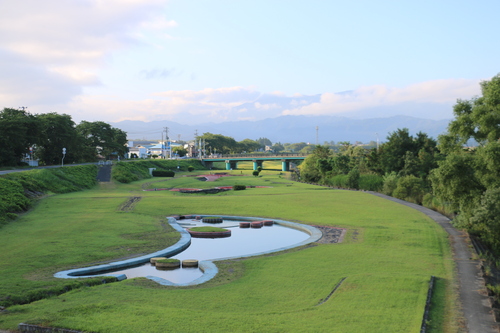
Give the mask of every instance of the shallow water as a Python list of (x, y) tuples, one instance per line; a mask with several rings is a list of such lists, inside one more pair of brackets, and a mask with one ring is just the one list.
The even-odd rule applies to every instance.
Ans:
[[(310, 237), (307, 233), (295, 229), (284, 227), (279, 225), (267, 226), (260, 228), (239, 228), (239, 221), (230, 221), (226, 220), (221, 224), (209, 224), (194, 220), (184, 220), (179, 222), (183, 227), (188, 228), (196, 226), (213, 226), (226, 228), (230, 228), (232, 237), (209, 239), (211, 238), (191, 238), (191, 244), (187, 249), (171, 258), (182, 260), (188, 259), (205, 260), (211, 260), (230, 257), (240, 257), (273, 250), (299, 243)], [(197, 268), (182, 268), (171, 270), (159, 270), (154, 266), (149, 263), (140, 266), (112, 272), (115, 273), (124, 274), (129, 278), (152, 276), (163, 278), (175, 283), (186, 283), (194, 280), (203, 275), (203, 272)]]

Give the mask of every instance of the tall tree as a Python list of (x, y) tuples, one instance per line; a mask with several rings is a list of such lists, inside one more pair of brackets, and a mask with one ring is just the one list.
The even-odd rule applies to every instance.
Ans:
[(40, 132), (40, 127), (35, 116), (24, 110), (20, 110), (8, 108), (4, 108), (0, 113), (0, 165), (7, 166), (13, 166), (18, 165), (22, 157), (30, 152), (29, 148), (37, 143)]
[(217, 153), (228, 154), (237, 151), (237, 142), (231, 137), (226, 136), (219, 134), (214, 134), (207, 132), (202, 135), (197, 137), (197, 141), (201, 140), (205, 142), (205, 145), (210, 147), (212, 151), (216, 151)]
[(90, 161), (95, 160), (97, 154), (109, 159), (112, 154), (123, 156), (127, 151), (126, 144), (127, 142), (126, 133), (120, 129), (114, 128), (110, 125), (101, 121), (91, 122), (83, 121), (75, 127), (79, 135), (81, 135), (84, 143), (83, 152), (85, 159)]
[(255, 151), (259, 149), (261, 145), (260, 144), (260, 143), (254, 140), (249, 139), (245, 139), (237, 143), (238, 147), (238, 152), (245, 152), (247, 153)]
[(83, 153), (82, 148), (82, 141), (76, 130), (75, 125), (70, 115), (53, 113), (36, 115), (41, 127), (41, 132), (39, 144), (36, 153), (40, 160), (47, 165), (60, 164), (63, 156), (62, 151), (66, 147), (66, 154), (64, 157), (64, 163), (70, 163), (82, 160)]
[[(432, 172), (431, 180), (434, 191), (442, 200), (450, 203), (459, 213), (457, 220), (461, 226), (465, 227), (474, 232), (481, 229), (480, 224), (481, 216), (487, 216), (483, 208), (477, 209), (481, 202), (481, 198), (490, 202), (489, 193), (500, 187), (500, 115), (500, 74), (487, 81), (481, 82), (482, 96), (473, 98), (469, 100), (458, 100), (454, 108), (455, 119), (449, 125), (447, 134), (439, 137), (439, 148), (448, 154), (445, 160), (439, 163), (439, 167)], [(483, 239), (492, 246), (497, 246), (491, 241), (491, 237), (500, 239), (500, 229), (487, 227), (488, 231), (496, 233)], [(475, 148), (465, 147), (471, 139), (476, 141), (480, 146)], [(492, 206), (483, 202), (482, 207)], [(498, 195), (495, 191), (495, 203)]]

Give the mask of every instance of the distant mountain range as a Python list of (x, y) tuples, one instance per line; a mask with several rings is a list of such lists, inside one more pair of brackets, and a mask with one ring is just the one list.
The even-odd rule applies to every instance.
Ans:
[(307, 142), (315, 144), (318, 137), (318, 143), (322, 144), (326, 141), (344, 141), (369, 143), (371, 141), (377, 141), (384, 142), (390, 133), (400, 128), (408, 128), (413, 135), (420, 131), (434, 138), (445, 132), (450, 120), (437, 120), (423, 119), (407, 116), (396, 116), (385, 118), (357, 119), (335, 116), (282, 116), (256, 121), (236, 121), (217, 123), (206, 123), (195, 125), (186, 125), (164, 120), (158, 120), (153, 122), (133, 121), (128, 120), (119, 122), (109, 123), (114, 127), (127, 131), (129, 140), (137, 140), (141, 139), (152, 140), (161, 139), (164, 128), (168, 126), (170, 139), (175, 140), (180, 139), (186, 141), (193, 140), (196, 132), (200, 135), (207, 132), (233, 137), (237, 142), (247, 138), (250, 139), (267, 138), (274, 143), (278, 142), (285, 143)]

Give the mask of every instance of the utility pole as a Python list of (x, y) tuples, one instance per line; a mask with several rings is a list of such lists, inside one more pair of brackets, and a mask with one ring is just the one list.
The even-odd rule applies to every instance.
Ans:
[[(168, 147), (168, 142), (169, 138), (168, 133), (169, 129), (168, 127), (164, 127), (164, 131), (166, 135), (165, 139), (167, 140), (167, 145)], [(162, 140), (162, 155), (165, 160), (164, 151), (164, 143), (163, 139)], [(162, 138), (163, 138), (163, 131), (162, 132)], [(170, 156), (171, 158), (171, 154), (170, 152)]]
[[(196, 128), (195, 132), (194, 145), (194, 151), (193, 151), (195, 155), (196, 155), (197, 151), (197, 143), (198, 131)], [(196, 157), (197, 156), (192, 156), (192, 157)]]

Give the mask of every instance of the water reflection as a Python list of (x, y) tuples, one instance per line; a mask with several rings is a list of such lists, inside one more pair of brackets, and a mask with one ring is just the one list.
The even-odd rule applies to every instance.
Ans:
[[(233, 221), (225, 220), (223, 224), (209, 224), (194, 220), (184, 221), (179, 222), (186, 228), (208, 225), (227, 228), (231, 228), (231, 237), (211, 239), (209, 238), (192, 238), (190, 246), (182, 252), (172, 257), (181, 260), (189, 259), (204, 260), (212, 260), (221, 258), (245, 256), (273, 250), (299, 243), (309, 238), (307, 233), (295, 229), (284, 227), (279, 225), (267, 226), (258, 229), (250, 228), (239, 228), (239, 221)], [(172, 270), (159, 270), (154, 266), (148, 263), (143, 265), (114, 272), (115, 273), (124, 274), (129, 278), (151, 276), (163, 278), (175, 283), (186, 283), (194, 280), (204, 274), (197, 268), (184, 268)]]

